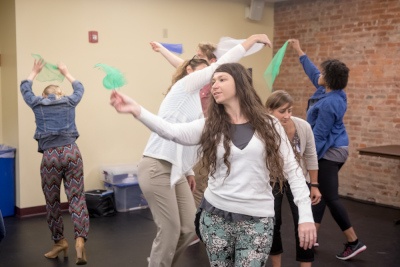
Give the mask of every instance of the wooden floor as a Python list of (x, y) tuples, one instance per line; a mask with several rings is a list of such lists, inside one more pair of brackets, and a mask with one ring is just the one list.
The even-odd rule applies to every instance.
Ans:
[[(313, 266), (332, 267), (400, 267), (400, 225), (395, 225), (394, 221), (400, 218), (400, 210), (362, 203), (346, 199), (341, 199), (347, 208), (353, 225), (359, 237), (367, 246), (367, 250), (349, 261), (341, 261), (335, 258), (335, 254), (343, 250), (344, 237), (328, 211), (325, 215), (319, 235), (320, 246), (316, 252), (316, 259)], [(146, 209), (142, 210), (119, 213), (112, 217), (91, 219), (90, 236), (86, 244), (88, 260), (87, 266), (102, 267), (147, 267), (147, 260), (156, 231), (150, 211)], [(7, 234), (4, 240), (0, 243), (0, 267), (67, 267), (75, 266), (75, 254), (71, 221), (67, 213), (64, 217), (65, 227), (65, 234), (70, 244), (69, 258), (60, 258), (52, 260), (46, 259), (43, 255), (52, 245), (44, 215), (21, 219), (14, 217), (5, 217), (5, 222)], [(283, 267), (289, 267), (300, 266), (295, 261), (294, 249), (293, 226), (288, 204), (284, 201), (285, 209), (283, 231), (283, 236), (285, 253), (283, 255)], [(199, 243), (188, 248), (177, 267), (204, 267), (209, 266), (207, 255), (203, 244)]]

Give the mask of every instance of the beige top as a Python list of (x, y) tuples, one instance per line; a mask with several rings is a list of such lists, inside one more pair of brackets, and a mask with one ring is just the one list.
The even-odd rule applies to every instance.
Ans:
[(297, 117), (291, 116), (292, 121), (293, 121), (300, 140), (300, 149), (301, 161), (300, 163), (305, 177), (308, 182), (310, 181), (310, 176), (309, 178), (308, 170), (318, 170), (318, 160), (313, 132), (309, 123), (302, 119)]

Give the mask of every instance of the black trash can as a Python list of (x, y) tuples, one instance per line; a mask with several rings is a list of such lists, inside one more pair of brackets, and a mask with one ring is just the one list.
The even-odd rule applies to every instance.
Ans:
[(0, 209), (4, 217), (11, 216), (15, 216), (15, 204), (16, 206), (15, 199), (15, 153), (16, 149), (15, 148), (0, 144)]

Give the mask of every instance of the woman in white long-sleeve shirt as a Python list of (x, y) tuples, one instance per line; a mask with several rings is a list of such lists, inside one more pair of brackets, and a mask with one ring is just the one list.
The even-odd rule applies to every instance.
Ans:
[[(145, 149), (143, 153), (143, 157), (138, 166), (138, 173), (139, 183), (143, 193), (148, 203), (157, 227), (157, 234), (154, 240), (150, 256), (148, 258), (149, 266), (174, 266), (176, 261), (187, 246), (188, 238), (193, 241), (193, 220), (195, 207), (192, 195), (192, 192), (195, 187), (195, 182), (192, 169), (183, 170), (182, 157), (185, 153), (185, 147), (174, 142), (166, 140), (154, 133), (152, 133)], [(196, 106), (193, 102), (189, 100), (185, 103), (179, 102), (186, 99), (186, 93), (181, 83), (175, 83), (168, 91), (167, 95), (161, 105), (159, 112), (159, 116), (169, 121), (174, 122), (178, 121), (183, 122), (199, 118), (194, 109), (185, 117), (177, 111), (181, 110), (179, 107), (189, 104)], [(178, 68), (175, 74), (177, 80), (187, 75), (192, 72), (200, 70), (209, 65), (206, 61), (201, 59), (193, 59), (184, 62), (182, 66)], [(171, 174), (175, 178), (171, 181)]]
[[(149, 267), (164, 267), (175, 266), (178, 258), (195, 236), (194, 221), (196, 210), (192, 194), (185, 176), (189, 176), (195, 159), (195, 147), (188, 147), (163, 138), (152, 132), (139, 165), (138, 172), (139, 183), (151, 210), (157, 229), (157, 234), (153, 242), (149, 263)], [(205, 68), (193, 69), (190, 74), (177, 81), (168, 92), (159, 109), (158, 116), (168, 122), (179, 123), (189, 122), (203, 117), (199, 94), (200, 89), (210, 82), (213, 73), (220, 64), (239, 61), (255, 43), (269, 41), (267, 35), (253, 35), (226, 53), (216, 62)]]
[(188, 123), (170, 123), (157, 116), (153, 115), (130, 98), (118, 92), (112, 93), (110, 102), (118, 112), (132, 114), (154, 132), (166, 139), (185, 145), (200, 145), (199, 152), (204, 169), (209, 173), (209, 183), (201, 207), (203, 208), (200, 218), (200, 234), (206, 245), (208, 255), (212, 266), (265, 266), (272, 242), (274, 213), (274, 200), (269, 182), (271, 177), (276, 177), (281, 185), (284, 178), (288, 179), (294, 196), (294, 200), (299, 209), (299, 227), (300, 247), (311, 248), (316, 239), (316, 231), (314, 226), (308, 189), (302, 171), (295, 158), (284, 130), (278, 121), (269, 116), (251, 83), (251, 77), (242, 65), (235, 63), (228, 63), (218, 67), (213, 75), (211, 92), (213, 99), (210, 104), (207, 119), (201, 119)]

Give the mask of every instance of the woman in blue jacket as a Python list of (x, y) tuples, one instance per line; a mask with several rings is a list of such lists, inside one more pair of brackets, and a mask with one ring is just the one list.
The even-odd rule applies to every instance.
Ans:
[(339, 171), (347, 159), (349, 140), (343, 120), (347, 107), (347, 100), (344, 89), (347, 85), (349, 73), (348, 67), (342, 62), (336, 59), (324, 61), (321, 65), (321, 73), (302, 50), (297, 39), (288, 40), (300, 57), (300, 61), (306, 73), (316, 88), (315, 92), (308, 101), (307, 116), (307, 120), (311, 125), (315, 138), (319, 169), (318, 174), (319, 189), (322, 195), (322, 201), (317, 205), (313, 206), (314, 219), (318, 230), (321, 223), (326, 205), (330, 209), (332, 216), (343, 232), (347, 240), (344, 251), (336, 255), (337, 259), (347, 260), (366, 250), (366, 246), (359, 240), (351, 224), (346, 210), (340, 200), (338, 190), (339, 185), (338, 176)]
[(66, 97), (58, 85), (50, 85), (45, 88), (41, 96), (35, 96), (32, 90), (32, 82), (46, 64), (42, 59), (35, 61), (31, 72), (27, 78), (21, 82), (20, 89), (25, 102), (34, 111), (36, 126), (34, 138), (38, 141), (38, 151), (43, 154), (40, 168), (42, 187), (46, 202), (47, 220), (54, 244), (53, 248), (43, 256), (47, 258), (56, 258), (60, 252), (64, 252), (64, 257), (67, 257), (68, 245), (63, 233), (64, 227), (63, 220), (61, 215), (60, 196), (61, 183), (63, 182), (69, 205), (69, 209), (74, 227), (74, 234), (76, 241), (77, 265), (83, 265), (87, 263), (84, 246), (89, 230), (89, 217), (85, 199), (84, 190), (83, 159), (75, 141), (79, 136), (75, 123), (75, 108), (81, 100), (84, 92), (84, 86), (72, 76), (64, 64), (59, 64), (58, 69), (72, 85), (74, 93)]

